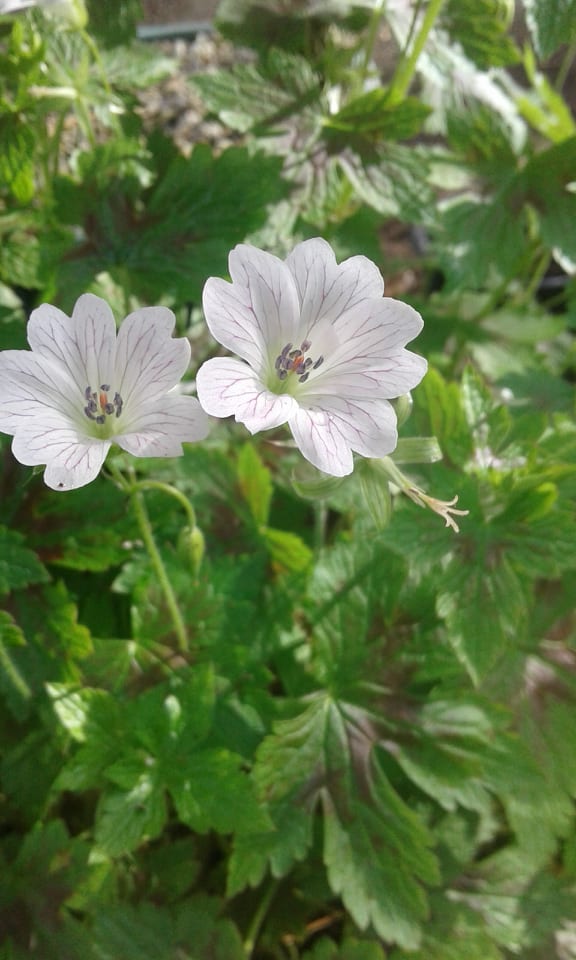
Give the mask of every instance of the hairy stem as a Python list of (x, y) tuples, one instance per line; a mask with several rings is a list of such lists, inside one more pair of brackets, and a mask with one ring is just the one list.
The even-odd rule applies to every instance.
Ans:
[(186, 627), (173, 589), (154, 537), (142, 492), (137, 488), (133, 488), (130, 493), (131, 501), (144, 543), (149, 555), (152, 565), (165, 598), (166, 604), (172, 620), (180, 651), (187, 652), (188, 648), (188, 639)]
[(409, 88), (417, 66), (418, 61), (430, 33), (440, 13), (444, 0), (429, 0), (422, 22), (409, 54), (407, 48), (400, 61), (391, 85), (389, 96), (390, 103), (398, 103), (404, 98)]

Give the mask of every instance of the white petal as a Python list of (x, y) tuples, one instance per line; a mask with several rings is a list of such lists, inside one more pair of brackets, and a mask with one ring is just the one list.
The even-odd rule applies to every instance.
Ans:
[(355, 365), (351, 362), (326, 366), (326, 370), (317, 371), (321, 375), (305, 384), (305, 388), (299, 392), (299, 400), (308, 404), (311, 396), (325, 397), (338, 396), (354, 399), (370, 398), (391, 399), (399, 397), (408, 392), (420, 383), (427, 370), (427, 360), (407, 350), (402, 349), (397, 353), (384, 359), (374, 360), (372, 366), (367, 365), (366, 370), (354, 369)]
[(257, 372), (263, 372), (268, 361), (268, 350), (252, 308), (248, 302), (248, 294), (246, 289), (217, 278), (209, 278), (205, 284), (203, 294), (203, 308), (207, 324), (214, 339), (249, 363)]
[(43, 415), (48, 409), (66, 414), (70, 419), (81, 419), (83, 403), (83, 399), (79, 394), (75, 383), (71, 382), (60, 368), (56, 367), (51, 360), (28, 351), (7, 350), (0, 353), (0, 430), (13, 435), (31, 418)]
[(342, 314), (367, 298), (381, 298), (384, 290), (383, 278), (375, 264), (366, 257), (358, 256), (347, 259), (338, 265), (331, 247), (326, 241), (316, 237), (298, 244), (287, 258), (286, 263), (294, 277), (299, 296), (301, 313), (301, 333), (303, 338), (310, 334), (314, 324), (322, 320), (334, 321)]
[(84, 486), (96, 479), (103, 465), (110, 446), (110, 442), (96, 441), (92, 443), (78, 444), (76, 448), (68, 451), (64, 462), (59, 458), (48, 463), (44, 475), (44, 482), (54, 490), (62, 491), (74, 489)]
[(350, 446), (343, 436), (335, 419), (321, 409), (300, 409), (290, 418), (289, 425), (296, 443), (305, 458), (320, 470), (333, 476), (345, 476), (353, 472), (353, 459)]
[(178, 383), (188, 367), (191, 352), (189, 342), (184, 338), (173, 339), (171, 335), (175, 324), (174, 314), (166, 307), (148, 307), (138, 310), (126, 317), (119, 329), (116, 351), (116, 371), (112, 382), (114, 389), (120, 393), (125, 407), (131, 403), (152, 400), (163, 395)]
[(384, 358), (398, 353), (398, 348), (404, 346), (416, 337), (423, 327), (423, 322), (419, 313), (406, 303), (390, 298), (382, 298), (378, 300), (368, 300), (339, 317), (334, 324), (334, 329), (341, 344), (336, 355), (330, 358), (330, 363), (338, 362), (352, 364), (357, 368), (369, 367), (375, 359)]
[(396, 417), (391, 405), (385, 400), (366, 400), (356, 401), (335, 397), (327, 399), (323, 397), (319, 403), (301, 410), (289, 423), (297, 444), (306, 458), (324, 472), (339, 477), (352, 472), (353, 466), (352, 451), (367, 457), (383, 457), (395, 449), (397, 442)]
[(114, 438), (116, 443), (126, 451), (138, 457), (167, 457), (182, 455), (182, 442), (193, 442), (203, 440), (209, 432), (209, 420), (196, 398), (177, 395), (163, 397), (155, 402), (149, 402), (141, 406), (136, 416), (131, 419), (126, 428), (126, 432)]
[[(246, 344), (246, 339), (255, 341), (267, 355), (274, 351), (279, 352), (285, 344), (293, 340), (299, 328), (299, 301), (293, 278), (285, 263), (275, 256), (248, 245), (242, 244), (234, 248), (229, 256), (229, 270), (233, 281), (234, 295), (237, 301), (244, 309), (244, 314), (238, 314), (241, 329), (228, 327), (219, 331), (227, 335), (227, 342), (221, 339), (216, 329), (212, 330), (212, 322), (207, 312), (207, 320), (215, 337), (227, 347), (240, 355), (245, 356), (238, 347)], [(246, 356), (247, 362), (253, 362)]]
[(67, 490), (82, 486), (92, 481), (98, 475), (111, 444), (110, 441), (91, 440), (85, 437), (67, 421), (64, 415), (52, 411), (28, 420), (18, 431), (13, 441), (12, 448), (14, 455), (18, 461), (26, 465), (47, 465), (44, 477), (46, 484), (56, 490)]
[(97, 389), (103, 383), (109, 382), (113, 371), (116, 327), (112, 312), (105, 301), (91, 294), (84, 294), (77, 300), (71, 319), (55, 307), (45, 303), (32, 312), (27, 329), (28, 340), (33, 351), (61, 366), (83, 395), (87, 386)]
[(297, 409), (297, 403), (293, 397), (286, 395), (277, 395), (268, 390), (256, 376), (248, 365), (232, 358), (215, 358), (205, 362), (197, 372), (196, 383), (199, 400), (206, 412), (217, 417), (225, 417), (234, 415), (236, 420), (243, 423), (251, 433), (274, 428), (286, 423), (288, 419)]

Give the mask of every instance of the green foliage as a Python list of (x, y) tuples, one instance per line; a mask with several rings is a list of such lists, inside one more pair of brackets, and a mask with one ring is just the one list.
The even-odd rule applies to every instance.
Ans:
[(563, 0), (559, 3), (554, 0), (524, 0), (528, 22), (536, 51), (541, 56), (546, 58), (556, 51), (560, 46), (566, 43), (570, 44), (576, 35), (576, 25), (575, 21), (576, 7), (573, 0)]
[(0, 593), (4, 594), (13, 589), (20, 589), (29, 585), (47, 581), (49, 577), (47, 572), (35, 553), (23, 545), (23, 536), (4, 527), (0, 527), (0, 549), (1, 553), (0, 568)]

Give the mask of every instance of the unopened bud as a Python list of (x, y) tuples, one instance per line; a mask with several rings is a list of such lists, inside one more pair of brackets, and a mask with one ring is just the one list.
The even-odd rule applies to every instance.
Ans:
[(396, 414), (398, 427), (401, 427), (407, 420), (411, 414), (413, 407), (413, 401), (410, 393), (407, 393), (391, 401)]
[(188, 527), (184, 527), (180, 533), (178, 541), (178, 551), (181, 557), (190, 564), (194, 577), (198, 576), (202, 562), (205, 550), (205, 539), (201, 530), (196, 526), (192, 528)]

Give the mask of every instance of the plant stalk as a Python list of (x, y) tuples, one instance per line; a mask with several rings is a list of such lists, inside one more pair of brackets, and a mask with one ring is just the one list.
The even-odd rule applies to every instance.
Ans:
[(401, 102), (406, 95), (414, 75), (418, 61), (430, 33), (440, 13), (444, 0), (430, 0), (424, 14), (420, 28), (413, 44), (410, 54), (402, 57), (398, 66), (389, 91), (389, 103), (394, 104)]

